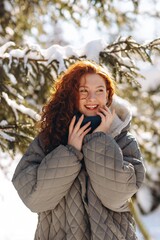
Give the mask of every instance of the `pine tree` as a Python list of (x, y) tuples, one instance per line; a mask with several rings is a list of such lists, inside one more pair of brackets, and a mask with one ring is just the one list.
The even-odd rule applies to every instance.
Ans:
[[(145, 187), (149, 189), (154, 200), (149, 212), (158, 206), (160, 197), (159, 191), (160, 171), (159, 147), (160, 141), (159, 118), (160, 100), (159, 95), (160, 85), (146, 92), (142, 91), (139, 82), (139, 78), (143, 78), (139, 66), (140, 62), (148, 62), (153, 65), (153, 59), (159, 57), (160, 47), (160, 39), (156, 39), (147, 43), (139, 43), (131, 37), (114, 37), (123, 30), (130, 30), (134, 29), (134, 23), (139, 10), (140, 1), (129, 0), (132, 7), (129, 15), (128, 10), (120, 11), (119, 2), (113, 1), (88, 0), (85, 4), (80, 1), (43, 1), (25, 1), (15, 0), (11, 1), (3, 0), (0, 3), (0, 29), (1, 33), (0, 40), (0, 99), (1, 103), (0, 114), (0, 147), (1, 151), (8, 151), (12, 156), (16, 150), (23, 152), (36, 134), (35, 124), (40, 114), (42, 105), (46, 102), (52, 85), (59, 74), (63, 71), (71, 64), (77, 60), (88, 59), (95, 61), (104, 66), (110, 71), (117, 84), (118, 94), (122, 97), (130, 101), (133, 111), (133, 122), (131, 130), (138, 139), (145, 161), (147, 170), (147, 175)], [(65, 38), (56, 40), (56, 31), (55, 27), (61, 20), (66, 21), (70, 20), (77, 26), (83, 26), (81, 19), (90, 17), (91, 13), (93, 17), (97, 20), (100, 31), (105, 27), (109, 29), (116, 25), (116, 31), (111, 37), (110, 44), (100, 40), (90, 42), (78, 49), (68, 46), (61, 47), (66, 44)], [(47, 39), (45, 43), (42, 36), (47, 35), (45, 25), (49, 23), (53, 26), (53, 39)], [(27, 37), (31, 36), (35, 38), (35, 45), (26, 42)], [(159, 13), (155, 11), (151, 17), (159, 17)], [(53, 43), (60, 43), (61, 45), (53, 45)], [(43, 50), (42, 46), (49, 47)], [(144, 212), (143, 206), (140, 206)]]
[[(20, 150), (24, 150), (24, 146), (26, 147), (28, 137), (33, 137), (35, 130), (33, 126), (38, 118), (38, 114), (42, 105), (46, 101), (50, 87), (60, 72), (66, 69), (65, 68), (78, 59), (82, 59), (86, 58), (100, 63), (104, 65), (109, 69), (119, 86), (119, 90), (126, 89), (126, 91), (118, 91), (122, 96), (129, 99), (136, 108), (138, 106), (141, 114), (147, 108), (146, 116), (141, 117), (135, 112), (133, 129), (138, 137), (144, 153), (150, 162), (152, 153), (152, 162), (157, 163), (158, 161), (156, 154), (157, 143), (159, 130), (158, 125), (158, 117), (157, 113), (159, 106), (159, 102), (156, 95), (156, 91), (152, 91), (152, 95), (149, 93), (141, 94), (141, 98), (138, 98), (140, 91), (137, 79), (142, 76), (139, 71), (138, 66), (134, 63), (134, 58), (138, 59), (142, 61), (147, 61), (151, 62), (151, 53), (156, 50), (158, 54), (159, 50), (160, 40), (158, 39), (146, 44), (139, 44), (130, 37), (126, 38), (119, 38), (109, 46), (103, 41), (97, 40), (90, 42), (80, 51), (69, 46), (65, 47), (54, 45), (49, 48), (44, 50), (37, 46), (26, 46), (22, 49), (16, 48), (12, 42), (8, 42), (0, 48), (1, 56), (1, 64), (0, 68), (1, 74), (1, 103), (2, 103), (0, 124), (1, 128), (1, 141), (0, 145), (3, 150), (11, 149), (15, 150), (16, 146)], [(144, 146), (148, 143), (144, 143), (142, 131), (152, 134), (152, 142), (150, 141), (152, 151)], [(152, 115), (154, 124), (148, 120)], [(127, 91), (127, 96), (123, 93)], [(149, 98), (148, 95), (153, 97)], [(135, 103), (139, 104), (136, 106)]]
[[(50, 25), (51, 32), (53, 31), (53, 43), (56, 38), (54, 34), (54, 29), (56, 24), (59, 23), (69, 22), (78, 28), (86, 26), (83, 20), (86, 19), (86, 23), (96, 18), (97, 26), (97, 30), (102, 32), (104, 28), (108, 30), (108, 35), (113, 40), (117, 35), (121, 35), (125, 32), (131, 32), (137, 22), (137, 15), (141, 15), (159, 19), (158, 0), (154, 0), (151, 4), (152, 8), (152, 12), (150, 8), (145, 12), (142, 4), (144, 4), (142, 0), (129, 0), (125, 1), (111, 0), (89, 0), (85, 1), (77, 0), (78, 1), (72, 0), (63, 1), (55, 0), (42, 0), (44, 1), (32, 0), (29, 1), (25, 0), (1, 0), (0, 3), (0, 46), (9, 41), (13, 41), (20, 45), (23, 42), (27, 42), (31, 37), (35, 39), (36, 43), (46, 47), (49, 41), (47, 37), (49, 34), (46, 26)], [(145, 1), (146, 5), (151, 3), (149, 0)]]

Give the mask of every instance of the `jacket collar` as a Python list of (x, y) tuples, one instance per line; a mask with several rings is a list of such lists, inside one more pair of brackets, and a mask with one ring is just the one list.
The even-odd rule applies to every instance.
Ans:
[(110, 129), (109, 134), (113, 136), (111, 137), (115, 137), (121, 133), (124, 129), (128, 130), (132, 118), (131, 105), (125, 100), (121, 98), (116, 95), (114, 95), (112, 103), (110, 107), (110, 110), (115, 109), (116, 114)]

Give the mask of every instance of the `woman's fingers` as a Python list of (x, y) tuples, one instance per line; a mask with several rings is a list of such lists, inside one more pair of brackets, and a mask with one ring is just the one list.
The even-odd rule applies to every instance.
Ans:
[(76, 116), (74, 115), (69, 126), (69, 132), (70, 134), (73, 130), (77, 131), (79, 129), (82, 122), (84, 118), (84, 115), (81, 116), (76, 124), (75, 125), (76, 120)]
[(82, 121), (83, 123), (84, 115), (82, 115), (78, 121), (76, 125), (75, 124), (76, 118), (75, 116), (73, 117), (69, 126), (69, 134), (77, 134), (75, 135), (79, 136), (88, 128), (91, 123), (91, 122), (86, 123), (83, 127), (81, 127)]
[(114, 117), (115, 115), (115, 110), (114, 108), (111, 112), (110, 109), (106, 106), (103, 108), (98, 109), (101, 111), (97, 113), (99, 115), (98, 113), (101, 113), (101, 115), (100, 115), (103, 119), (105, 117), (109, 118), (107, 117)]
[(112, 113), (110, 111), (107, 107), (103, 108), (101, 106), (100, 111), (101, 112), (102, 112), (104, 116), (108, 116), (107, 115)]
[(91, 127), (87, 128), (82, 134), (82, 138), (83, 137), (89, 133), (91, 129)]
[(80, 127), (84, 118), (84, 114), (83, 116), (81, 116), (79, 120), (75, 126), (76, 117), (75, 116), (73, 117), (69, 126), (69, 130), (68, 143), (69, 144), (73, 146), (79, 150), (81, 150), (82, 146), (83, 139), (86, 134), (92, 129), (90, 128), (88, 128), (90, 124), (90, 122), (86, 123), (83, 127)]
[(73, 129), (75, 124), (76, 118), (74, 115), (70, 123), (69, 128), (69, 133), (72, 133)]
[(76, 131), (78, 131), (79, 130), (84, 118), (84, 115), (82, 114), (75, 126), (74, 129)]
[(96, 114), (99, 115), (101, 118), (101, 120), (105, 119), (105, 117), (103, 113), (99, 112)]
[(78, 130), (77, 134), (79, 135), (83, 134), (83, 133), (87, 128), (88, 130), (88, 128), (91, 123), (92, 122), (89, 122), (87, 123), (82, 127)]

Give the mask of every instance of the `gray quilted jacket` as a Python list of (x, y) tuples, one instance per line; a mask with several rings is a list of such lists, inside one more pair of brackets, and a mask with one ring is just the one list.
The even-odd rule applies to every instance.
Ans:
[(13, 177), (13, 183), (25, 205), (32, 211), (38, 213), (38, 223), (35, 235), (35, 240), (133, 240), (137, 239), (135, 234), (134, 221), (128, 209), (129, 200), (137, 191), (141, 185), (144, 179), (144, 167), (142, 161), (140, 152), (135, 139), (127, 130), (127, 126), (131, 118), (130, 111), (125, 104), (115, 100), (113, 105), (117, 113), (109, 134), (105, 134), (101, 132), (92, 133), (87, 135), (84, 140), (82, 153), (69, 145), (61, 145), (52, 151), (47, 155), (44, 154), (43, 147), (38, 137), (33, 141), (19, 163)]

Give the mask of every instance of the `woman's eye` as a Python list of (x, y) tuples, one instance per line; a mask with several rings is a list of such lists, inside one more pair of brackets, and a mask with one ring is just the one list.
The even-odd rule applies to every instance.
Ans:
[(80, 93), (87, 93), (87, 90), (86, 89), (82, 89), (81, 88)]
[(99, 93), (105, 91), (102, 89), (98, 89), (97, 92)]

